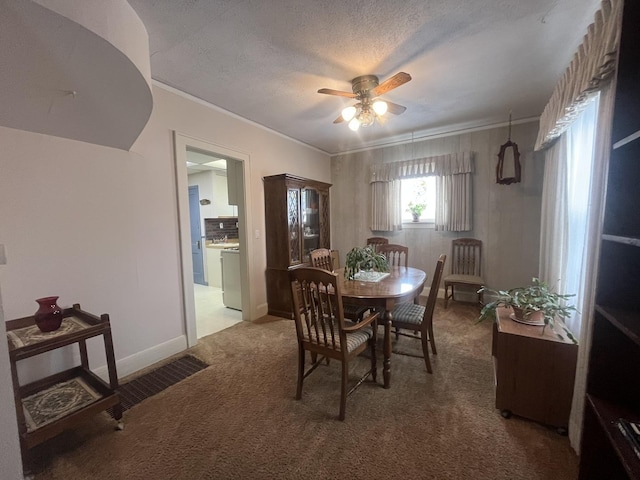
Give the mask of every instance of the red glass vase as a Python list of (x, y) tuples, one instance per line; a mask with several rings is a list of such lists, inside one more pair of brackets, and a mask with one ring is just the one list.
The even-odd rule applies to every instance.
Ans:
[(35, 300), (40, 305), (34, 316), (36, 324), (42, 332), (48, 332), (56, 330), (60, 327), (63, 318), (62, 314), (62, 310), (57, 304), (58, 296), (52, 296), (48, 297), (45, 297)]

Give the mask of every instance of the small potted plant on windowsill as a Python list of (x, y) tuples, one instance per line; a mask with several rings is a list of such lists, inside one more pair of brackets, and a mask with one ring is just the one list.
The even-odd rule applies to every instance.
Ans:
[[(496, 309), (501, 306), (511, 308), (515, 312), (509, 317), (521, 323), (543, 326), (543, 332), (547, 325), (553, 327), (553, 323), (556, 317), (563, 320), (570, 316), (576, 310), (575, 306), (568, 304), (567, 300), (576, 295), (570, 294), (559, 294), (550, 290), (547, 284), (537, 278), (532, 278), (532, 284), (524, 287), (517, 287), (506, 291), (494, 290), (484, 287), (478, 291), (491, 294), (496, 298), (483, 306), (478, 321), (482, 321), (488, 318), (496, 319)], [(564, 332), (570, 340), (577, 344), (577, 341), (571, 332), (563, 325)], [(558, 333), (559, 338), (563, 337)]]
[(426, 206), (424, 203), (421, 203), (413, 204), (413, 202), (409, 202), (407, 210), (411, 213), (413, 218), (413, 222), (418, 222), (420, 217)]
[(385, 255), (374, 251), (372, 247), (367, 246), (365, 247), (354, 247), (347, 253), (345, 262), (344, 275), (346, 279), (352, 280), (357, 273), (361, 271), (389, 272), (389, 264)]

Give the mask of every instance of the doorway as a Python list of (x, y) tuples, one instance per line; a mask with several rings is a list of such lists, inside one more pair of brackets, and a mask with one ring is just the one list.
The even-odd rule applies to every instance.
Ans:
[[(247, 234), (247, 206), (249, 193), (245, 187), (245, 179), (248, 175), (248, 155), (176, 133), (174, 135), (180, 240), (183, 293), (183, 305), (188, 346), (194, 346), (199, 338), (228, 327), (240, 321), (251, 319), (249, 274), (249, 240)], [(222, 289), (217, 282), (212, 282), (221, 249), (227, 248), (226, 240), (241, 250), (239, 273), (240, 281), (241, 311), (224, 306)], [(195, 283), (191, 236), (191, 219), (189, 205), (189, 185), (199, 184), (198, 203), (201, 207), (201, 237), (204, 284)], [(212, 229), (212, 217), (216, 218), (215, 226), (220, 220), (220, 227), (236, 226), (236, 230), (221, 236)], [(208, 174), (214, 182), (206, 181)], [(237, 240), (230, 236), (237, 234)]]

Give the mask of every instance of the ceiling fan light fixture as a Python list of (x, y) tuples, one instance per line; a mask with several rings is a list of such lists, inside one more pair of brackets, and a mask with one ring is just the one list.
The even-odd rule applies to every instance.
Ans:
[(357, 110), (355, 106), (350, 106), (345, 108), (344, 108), (341, 113), (344, 120), (348, 122), (352, 120), (355, 117)]
[(388, 106), (386, 102), (381, 100), (377, 100), (372, 105), (373, 109), (378, 116), (382, 116), (383, 115), (387, 112)]
[(375, 114), (371, 109), (367, 108), (363, 109), (357, 117), (362, 127), (367, 127), (373, 125), (377, 116)]
[(388, 112), (397, 116), (407, 110), (404, 106), (378, 99), (381, 96), (411, 80), (411, 76), (404, 72), (399, 72), (381, 83), (376, 75), (362, 75), (351, 80), (352, 92), (342, 91), (326, 88), (319, 89), (317, 93), (345, 97), (358, 101), (355, 105), (342, 109), (340, 115), (332, 122), (336, 124), (347, 122), (351, 131), (356, 131), (361, 127), (367, 127), (373, 125), (379, 119)]

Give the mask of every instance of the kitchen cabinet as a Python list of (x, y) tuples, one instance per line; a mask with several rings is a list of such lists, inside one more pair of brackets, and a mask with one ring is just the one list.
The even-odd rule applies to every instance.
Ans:
[(579, 479), (640, 479), (640, 452), (636, 451), (618, 427), (619, 419), (640, 423), (640, 310), (638, 306), (638, 292), (640, 288), (640, 217), (637, 212), (640, 198), (640, 99), (640, 3), (626, 0), (623, 9), (612, 132), (612, 146), (609, 160), (604, 219), (596, 291), (596, 300), (590, 344), (580, 457)]
[(267, 260), (266, 280), (267, 288), (268, 314), (292, 318), (292, 307), (289, 278), (289, 269), (310, 264), (309, 253), (316, 248), (330, 248), (330, 203), (329, 194), (330, 184), (286, 174), (264, 177), (265, 211), (265, 233)]
[[(117, 390), (118, 382), (109, 318), (106, 313), (98, 317), (82, 310), (78, 303), (64, 310), (62, 323), (59, 329), (51, 332), (41, 332), (36, 325), (33, 316), (7, 321), (6, 326), (18, 428), (24, 457), (27, 450), (100, 412), (111, 408), (121, 430), (122, 406)], [(80, 353), (80, 365), (25, 385), (20, 385), (17, 370), (17, 363), (24, 359), (76, 343)], [(89, 369), (86, 340), (99, 336), (103, 336), (109, 379), (108, 384)]]

